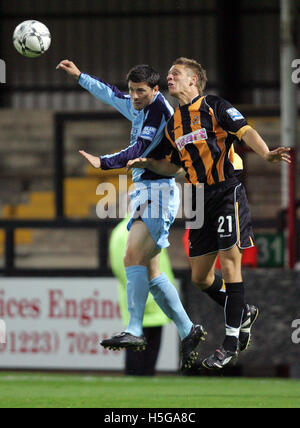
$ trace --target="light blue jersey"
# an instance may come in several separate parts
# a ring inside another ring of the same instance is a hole
[[[111,105],[132,122],[129,147],[117,153],[100,157],[102,170],[124,168],[130,160],[142,157],[149,157],[160,159],[165,157],[164,152],[160,147],[160,143],[164,135],[164,130],[167,122],[173,113],[173,109],[163,95],[159,91],[150,105],[141,110],[134,109],[130,96],[102,80],[81,72],[79,84],[104,103]],[[146,169],[133,168],[132,177],[135,184],[135,191],[130,195],[131,203],[131,217],[127,227],[129,231],[135,218],[142,218],[158,248],[164,248],[169,246],[169,229],[176,217],[179,206],[179,193],[174,178],[159,175]],[[159,191],[153,186],[153,182],[159,185]]]
[[[125,167],[128,161],[140,157],[157,157],[154,151],[162,140],[166,123],[173,113],[173,109],[162,94],[158,92],[150,105],[141,110],[134,109],[130,96],[114,86],[110,85],[102,80],[82,73],[79,80],[79,84],[93,95],[104,103],[111,105],[132,122],[129,147],[117,153],[111,155],[101,156],[101,169],[116,169]],[[164,178],[152,172],[137,168],[132,170],[132,177],[134,182],[146,179],[154,180]]]

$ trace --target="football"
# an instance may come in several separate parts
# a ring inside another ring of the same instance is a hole
[[[38,21],[34,20],[28,20],[19,24],[15,29],[13,35],[13,42],[14,46],[18,52],[24,56],[32,58],[39,57],[49,49],[51,42],[51,35],[49,29],[42,23]]]

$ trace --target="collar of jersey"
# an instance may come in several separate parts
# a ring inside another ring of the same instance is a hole
[[[190,105],[194,103],[202,97],[203,95],[200,94],[194,98],[191,102]]]
[[[193,98],[191,102],[182,106],[179,107],[189,106],[196,102],[196,101],[202,97],[204,96],[200,94],[199,95],[194,98]]]

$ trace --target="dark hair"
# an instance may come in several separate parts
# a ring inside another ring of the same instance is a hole
[[[159,85],[160,77],[159,73],[150,66],[149,65],[141,64],[142,65],[137,65],[132,68],[128,73],[126,77],[127,84],[130,81],[137,83],[145,82],[147,83],[149,87],[153,88],[157,85]]]
[[[194,73],[198,76],[198,79],[197,86],[201,94],[206,87],[207,79],[206,71],[196,60],[183,57],[181,57],[176,59],[173,63],[173,65],[179,64],[180,65],[184,65],[185,67],[190,69]]]

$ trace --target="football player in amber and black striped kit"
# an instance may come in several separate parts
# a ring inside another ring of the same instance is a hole
[[[250,341],[251,328],[258,315],[258,308],[245,303],[241,264],[243,249],[254,246],[250,212],[244,187],[238,179],[233,142],[242,140],[259,155],[269,162],[290,161],[289,149],[284,147],[271,151],[257,132],[249,126],[242,114],[227,101],[217,96],[203,94],[207,79],[205,70],[194,60],[181,57],[174,62],[167,75],[169,93],[179,100],[179,106],[165,128],[166,139],[164,146],[166,150],[166,159],[161,160],[147,159],[139,159],[129,162],[130,167],[145,167],[158,173],[173,174],[182,166],[188,180],[195,188],[204,183],[204,225],[199,229],[191,229],[189,239],[189,252],[193,282],[224,308],[225,320],[225,338],[221,346],[214,354],[203,360],[203,366],[210,369],[221,369],[238,357],[239,352],[247,349]],[[215,266],[218,254],[220,258],[222,277],[215,274]],[[226,291],[222,285],[225,281]],[[203,207],[192,207],[198,210]]]

